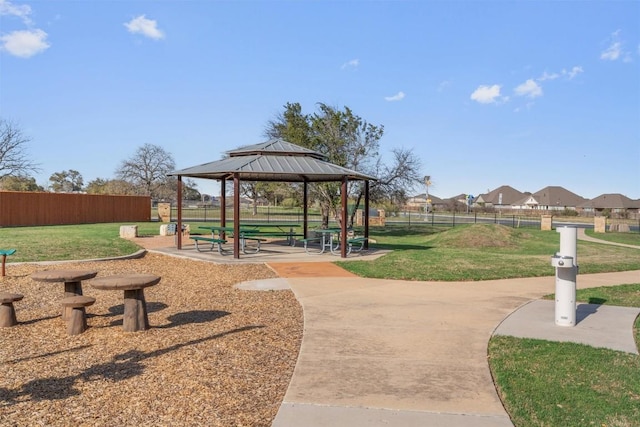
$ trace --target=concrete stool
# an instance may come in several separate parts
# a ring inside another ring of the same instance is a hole
[[[63,307],[71,309],[67,327],[67,331],[69,335],[75,335],[80,334],[85,331],[87,327],[85,307],[95,304],[95,298],[84,296],[74,296],[65,298],[61,302]]]
[[[0,327],[10,327],[15,325],[18,323],[13,302],[22,300],[24,295],[2,292],[0,292]]]
[[[91,281],[91,284],[94,288],[102,290],[109,290],[124,291],[124,304],[123,327],[124,331],[129,332],[135,332],[149,329],[149,325],[145,298],[144,293],[144,288],[156,285],[160,282],[161,278],[157,276],[148,274],[117,274],[119,275],[106,276],[97,278]]]
[[[97,274],[97,271],[91,270],[70,270],[64,269],[56,270],[49,270],[39,271],[32,273],[31,278],[36,281],[55,283],[64,283],[64,297],[83,296],[82,287],[82,280],[86,280],[94,278]],[[71,308],[65,308],[63,305],[62,314],[62,319],[66,321],[69,319]]]

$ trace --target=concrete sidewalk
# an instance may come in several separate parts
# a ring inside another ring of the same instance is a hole
[[[305,329],[299,356],[287,393],[272,426],[279,427],[367,426],[438,427],[504,427],[512,424],[497,395],[487,363],[487,343],[493,334],[574,342],[637,353],[632,331],[633,323],[640,309],[582,304],[578,306],[577,325],[569,328],[555,326],[554,301],[539,300],[541,296],[555,292],[555,277],[515,279],[475,282],[415,282],[369,279],[354,276],[331,263],[340,258],[329,256],[311,256],[293,248],[265,251],[258,257],[243,256],[240,261],[192,250],[181,251],[164,247],[155,251],[213,262],[266,262],[281,278],[248,282],[237,285],[242,289],[292,289],[304,310]],[[578,289],[640,282],[640,271],[578,275]],[[384,251],[359,254],[359,260],[371,260],[383,255]],[[578,239],[602,242],[579,233]]]
[[[299,357],[288,391],[273,423],[274,427],[304,426],[309,427],[332,426],[512,426],[511,422],[496,393],[487,362],[487,343],[494,332],[509,335],[582,342],[593,345],[603,345],[623,351],[637,350],[631,334],[633,322],[640,309],[608,307],[586,308],[575,328],[555,327],[552,301],[530,302],[555,291],[554,277],[472,282],[413,282],[367,279],[352,277],[312,278],[296,277],[277,280],[290,286],[304,309],[305,329]],[[578,288],[640,282],[640,271],[578,276]]]

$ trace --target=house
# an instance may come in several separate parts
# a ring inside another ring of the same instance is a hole
[[[546,210],[575,210],[579,206],[588,200],[560,186],[548,186],[515,202],[512,209],[520,209],[525,210],[529,209]]]
[[[512,209],[512,205],[526,197],[526,194],[519,191],[507,185],[504,185],[490,192],[477,196],[474,201],[474,206],[478,206],[487,208],[504,209]]]
[[[598,216],[603,215],[604,211],[608,210],[613,217],[618,217],[637,216],[640,212],[640,200],[634,200],[616,192],[615,194],[603,194],[591,200],[589,200],[577,206],[578,209],[588,215]]]
[[[407,209],[415,211],[420,211],[424,212],[427,202],[426,197],[426,193],[422,193],[409,198],[408,198],[405,206]],[[429,194],[430,206],[433,210],[445,208],[446,202],[441,199],[435,195]]]

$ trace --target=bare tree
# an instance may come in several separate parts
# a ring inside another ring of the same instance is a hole
[[[176,181],[168,178],[166,175],[175,169],[175,162],[172,155],[159,146],[147,143],[137,149],[136,153],[130,158],[122,162],[116,173],[117,177],[134,185],[138,188],[139,194],[149,195],[154,199],[166,197],[169,192],[173,192],[172,187],[172,181]]]
[[[0,179],[8,176],[23,177],[40,170],[38,166],[27,153],[27,145],[31,140],[23,134],[22,131],[11,122],[0,118]]]

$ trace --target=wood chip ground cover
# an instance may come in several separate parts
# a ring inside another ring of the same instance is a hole
[[[0,278],[0,290],[24,294],[24,300],[15,303],[19,325],[1,329],[0,426],[95,426],[118,425],[156,426],[269,426],[277,412],[293,372],[302,336],[303,322],[302,310],[291,291],[241,291],[232,286],[243,281],[276,277],[265,265],[219,265],[150,253],[141,259],[47,265],[25,264],[7,266],[7,276]],[[83,282],[83,294],[96,298],[96,304],[87,308],[89,328],[81,335],[69,336],[60,315],[63,284],[34,282],[29,276],[35,271],[55,268],[95,269],[99,276],[123,273],[147,273],[162,276],[161,283],[145,290],[151,330],[127,334],[122,330],[123,292],[93,290],[89,281]]]

